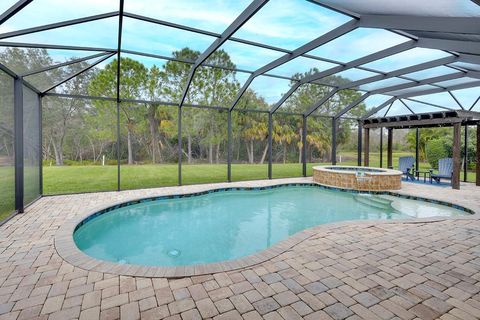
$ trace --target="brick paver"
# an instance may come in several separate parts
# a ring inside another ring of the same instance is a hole
[[[64,261],[56,252],[54,245],[55,232],[66,220],[117,201],[200,188],[196,186],[93,194],[45,197],[26,209],[26,213],[15,217],[0,228],[0,320],[9,319],[170,319],[174,320],[201,319],[281,319],[480,319],[480,219],[451,219],[429,222],[378,224],[361,224],[353,222],[317,229],[311,237],[268,261],[243,269],[214,274],[176,279],[131,277],[83,270]],[[480,188],[464,185],[460,191],[405,184],[401,192],[435,197],[465,205],[476,210],[480,209]],[[285,181],[310,181],[306,179],[290,179]],[[441,195],[431,193],[441,191]]]

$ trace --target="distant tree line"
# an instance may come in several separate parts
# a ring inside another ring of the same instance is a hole
[[[196,59],[200,52],[185,48],[172,53],[177,61],[170,61],[163,64],[148,66],[129,57],[122,57],[120,81],[121,98],[130,102],[122,102],[119,109],[120,127],[120,149],[122,162],[126,164],[161,163],[177,162],[177,139],[178,107],[160,102],[179,103],[192,65],[179,61]],[[43,142],[42,151],[44,161],[57,165],[80,164],[100,164],[104,155],[108,164],[116,164],[117,130],[117,106],[115,102],[104,100],[75,99],[58,97],[43,97]],[[234,70],[235,64],[224,50],[218,50],[206,61],[210,65],[217,65],[223,68],[200,66],[190,86],[182,112],[182,148],[183,160],[187,163],[225,163],[227,151],[227,113],[223,111],[190,107],[189,104],[228,107],[236,96],[241,85]],[[268,142],[268,115],[264,113],[241,111],[246,109],[255,110],[268,110],[272,107],[262,98],[261,93],[248,88],[232,114],[233,150],[233,161],[245,163],[263,163],[267,160]],[[331,153],[331,119],[317,116],[334,114],[359,97],[359,93],[353,90],[342,90],[326,103],[308,119],[306,142],[308,161],[329,161]],[[273,119],[273,155],[275,163],[299,162],[302,145],[302,117],[275,113]],[[117,59],[100,68],[93,68],[70,80],[57,88],[56,92],[104,97],[116,97]],[[9,48],[0,53],[0,60],[19,73],[55,64],[54,58],[46,50]],[[278,111],[303,113],[331,89],[326,86],[307,84],[299,88]],[[25,78],[40,89],[45,89],[74,73],[88,66],[89,62],[81,62]],[[339,123],[337,141],[338,145],[347,145],[351,138],[355,123],[351,120],[343,120]],[[326,80],[337,86],[351,80],[332,75]],[[350,116],[361,115],[366,107],[362,104],[351,111]],[[313,69],[305,73],[292,75],[297,79],[318,71]],[[138,101],[153,101],[146,104]]]

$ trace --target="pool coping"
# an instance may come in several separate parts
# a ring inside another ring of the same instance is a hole
[[[453,203],[430,198],[414,196],[399,190],[385,191],[374,191],[366,192],[323,185],[312,181],[298,182],[271,182],[273,183],[256,187],[249,186],[215,187],[214,185],[202,191],[194,192],[178,192],[165,195],[151,196],[133,200],[114,202],[107,206],[99,206],[86,213],[69,220],[59,228],[54,239],[55,249],[62,259],[75,266],[85,270],[128,276],[160,278],[176,278],[209,274],[234,270],[253,266],[271,259],[281,254],[322,231],[330,231],[349,224],[360,224],[368,227],[386,224],[397,224],[430,223],[448,220],[467,219],[478,219],[480,213],[463,204]],[[213,263],[184,266],[150,266],[130,264],[120,264],[91,257],[81,251],[76,245],[73,239],[73,233],[82,224],[97,216],[115,209],[129,205],[161,199],[188,197],[211,193],[235,190],[261,190],[289,186],[301,186],[314,186],[329,190],[335,190],[341,192],[379,194],[391,195],[409,199],[425,201],[449,206],[469,212],[470,215],[451,217],[436,217],[389,220],[351,220],[318,225],[298,232],[266,249],[245,257]]]

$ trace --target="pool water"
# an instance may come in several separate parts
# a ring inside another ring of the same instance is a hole
[[[467,212],[445,206],[391,196],[351,193],[325,189],[313,186],[287,186],[264,190],[242,190],[219,192],[183,198],[157,200],[131,205],[113,210],[96,217],[82,225],[74,233],[74,240],[79,249],[94,258],[120,263],[163,266],[173,266],[199,264],[216,262],[243,257],[262,250],[302,230],[321,224],[350,220],[403,219],[415,217],[463,215]]]

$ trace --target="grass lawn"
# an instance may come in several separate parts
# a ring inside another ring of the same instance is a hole
[[[14,211],[15,205],[15,173],[13,167],[0,167],[0,221],[7,217],[8,215]]]
[[[74,193],[83,192],[117,190],[117,166],[65,166],[61,167],[51,166],[45,166],[43,174],[44,178],[44,194]],[[157,165],[121,165],[121,189],[123,190],[177,185],[178,180],[177,164],[161,164]],[[208,164],[196,164],[190,165],[182,164],[182,176],[183,184],[192,184],[226,182],[227,164],[212,165]],[[232,181],[238,181],[260,179],[268,179],[268,164],[232,164]],[[289,163],[285,164],[273,164],[272,170],[273,178],[298,177],[302,175],[302,165],[297,163]],[[379,166],[379,153],[371,153],[370,158],[371,166]],[[393,157],[394,167],[398,167],[398,157],[409,154],[397,152]],[[355,154],[342,152],[342,159],[355,159]],[[312,167],[317,164],[307,164],[307,175],[312,175]],[[351,160],[340,163],[347,165],[356,165],[356,160]],[[421,163],[420,168],[425,169],[430,169],[429,163]],[[475,173],[469,173],[468,181],[474,181]],[[386,167],[386,155],[384,155],[384,167]]]

